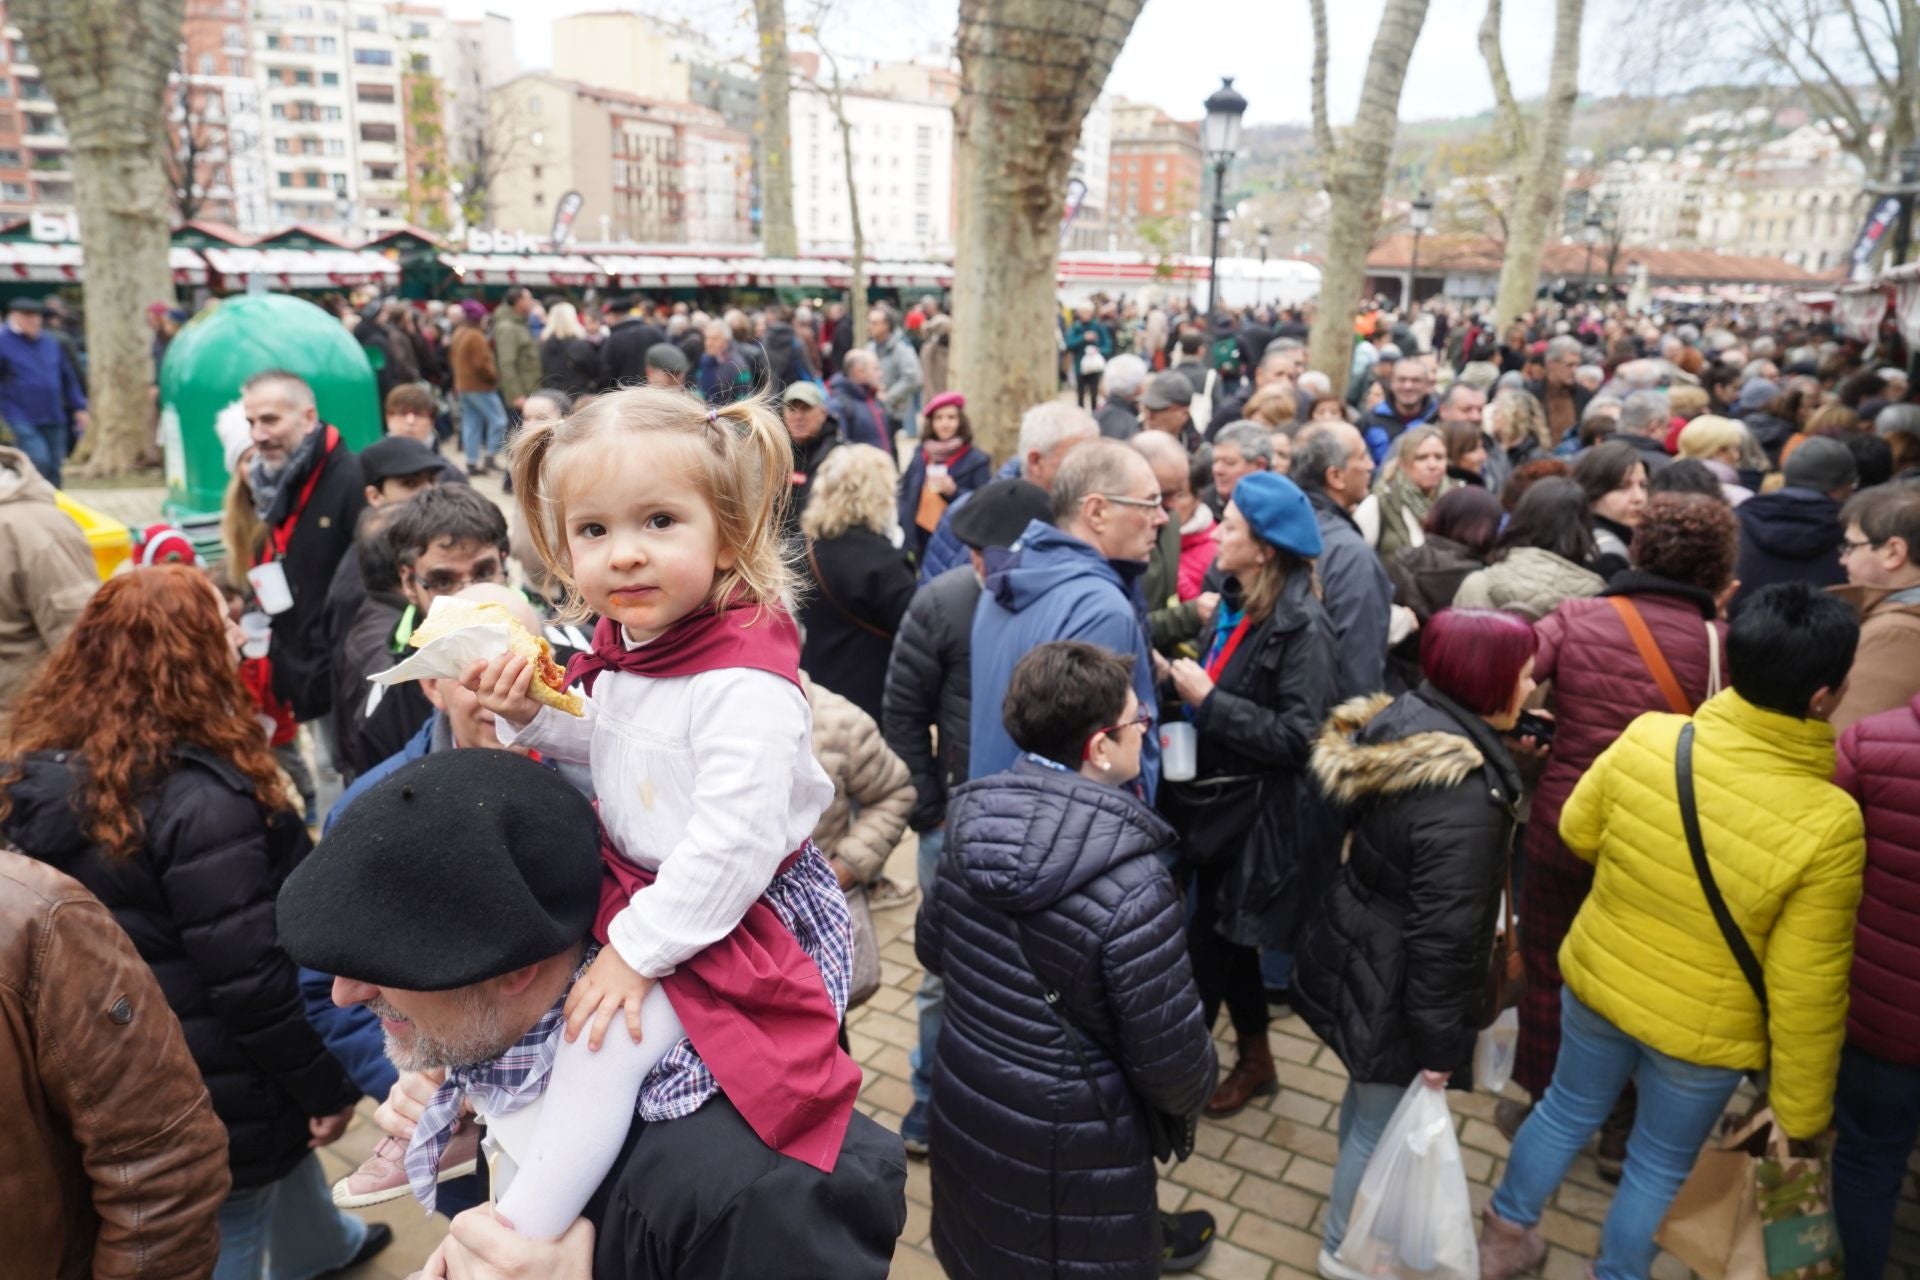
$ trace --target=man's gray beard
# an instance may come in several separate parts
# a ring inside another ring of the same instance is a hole
[[[482,1063],[498,1057],[519,1038],[504,1031],[502,1013],[480,986],[463,989],[459,994],[458,1015],[465,1026],[458,1034],[444,1039],[428,1035],[417,1022],[409,1041],[402,1041],[383,1029],[386,1057],[401,1071],[425,1071]],[[387,1002],[378,999],[367,1002],[368,1009],[381,1016],[401,1020],[405,1016]]]

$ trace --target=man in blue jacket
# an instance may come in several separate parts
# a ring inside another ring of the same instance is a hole
[[[1051,493],[1057,527],[1038,521],[1031,522],[1008,558],[991,568],[972,623],[972,690],[969,777],[980,778],[1010,768],[1021,754],[1003,724],[1003,705],[1015,665],[1036,646],[1056,640],[1083,640],[1132,658],[1133,685],[1143,707],[1156,705],[1143,598],[1138,584],[1166,519],[1153,470],[1136,451],[1114,440],[1092,440],[1073,449],[1060,465]],[[1140,781],[1149,801],[1157,788],[1159,756],[1158,734],[1148,733],[1143,748]]]
[[[15,298],[8,302],[5,326],[0,328],[0,413],[17,442],[43,476],[57,489],[73,433],[87,429],[87,400],[77,372],[58,341],[42,333],[44,310],[39,299]]]

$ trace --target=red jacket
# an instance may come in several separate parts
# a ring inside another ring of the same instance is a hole
[[[1840,737],[1835,781],[1861,803],[1867,836],[1867,861],[1858,916],[1847,1031],[1850,1043],[1880,1058],[1908,1067],[1920,1066],[1920,696],[1908,705],[1858,721]]]
[[[1630,598],[1690,701],[1696,705],[1708,696],[1710,661],[1708,626],[1715,628],[1721,652],[1721,681],[1725,684],[1725,624],[1712,620],[1718,611],[1709,593],[1637,571],[1619,573],[1602,597],[1568,599],[1535,625],[1537,640],[1535,679],[1554,685],[1550,706],[1558,721],[1554,741],[1535,796],[1528,828],[1528,853],[1575,861],[1560,845],[1557,834],[1561,809],[1577,781],[1634,719],[1645,713],[1671,710],[1608,596]]]

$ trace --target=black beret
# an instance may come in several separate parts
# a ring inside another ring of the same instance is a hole
[[[951,526],[954,537],[975,551],[991,547],[1009,548],[1033,520],[1053,523],[1051,499],[1045,490],[1027,480],[1002,479],[991,482],[974,493],[952,516]]]
[[[299,964],[321,972],[402,990],[435,991],[465,987],[564,952],[587,936],[598,907],[601,875],[600,826],[591,803],[555,771],[511,752],[485,749],[436,751],[395,771],[354,801],[281,888],[277,908],[280,944]]]

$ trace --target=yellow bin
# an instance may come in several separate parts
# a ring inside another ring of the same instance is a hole
[[[133,542],[132,533],[126,525],[105,514],[77,502],[64,492],[56,492],[56,501],[61,510],[76,522],[84,534],[92,550],[100,577],[104,581],[122,565],[131,561]]]

